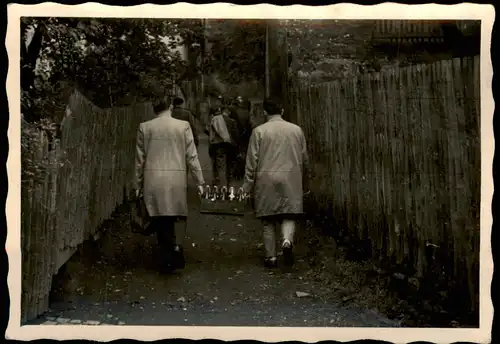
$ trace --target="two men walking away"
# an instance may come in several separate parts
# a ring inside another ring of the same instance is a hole
[[[146,208],[151,218],[152,231],[157,232],[158,242],[164,255],[162,265],[164,272],[171,272],[176,269],[182,269],[185,264],[183,250],[183,240],[185,235],[188,210],[187,201],[187,170],[189,169],[197,186],[199,195],[203,194],[204,179],[197,152],[194,135],[195,127],[192,128],[189,122],[173,118],[172,109],[165,102],[161,102],[154,107],[157,118],[140,124],[137,135],[135,170],[136,174],[136,190],[143,195]]]
[[[246,159],[244,183],[240,191],[246,197],[253,192],[256,217],[261,219],[263,226],[263,236],[265,251],[265,265],[270,268],[276,267],[278,262],[276,248],[276,229],[280,227],[282,239],[281,244],[285,265],[290,266],[294,264],[293,247],[297,216],[303,213],[303,205],[304,187],[307,187],[309,171],[309,161],[304,133],[299,126],[286,121],[282,118],[283,110],[280,105],[266,98],[263,104],[267,122],[255,128],[250,137]]]
[[[262,103],[267,122],[253,129],[250,137],[246,157],[244,182],[239,191],[245,199],[253,193],[255,214],[262,222],[265,252],[265,266],[272,268],[277,267],[276,229],[281,229],[281,247],[286,265],[290,266],[294,264],[293,247],[297,219],[303,212],[304,189],[308,191],[309,175],[309,161],[304,133],[299,126],[286,121],[282,118],[283,110],[276,102],[267,99]],[[159,244],[163,252],[163,271],[170,272],[184,267],[183,241],[186,229],[188,209],[187,202],[187,172],[190,171],[197,186],[199,196],[203,195],[205,182],[199,160],[193,132],[197,129],[187,121],[174,118],[172,108],[161,102],[154,107],[157,118],[140,124],[137,135],[136,156],[135,168],[137,196],[143,194],[145,206],[151,218],[151,232],[156,232]],[[221,113],[213,117],[210,124],[210,155],[215,158],[213,166],[216,185],[220,183],[221,176],[224,180],[222,184],[230,188],[232,181],[233,160],[237,152],[238,124],[236,120],[230,117],[230,110],[227,106]],[[176,115],[180,117],[184,112],[178,111]]]

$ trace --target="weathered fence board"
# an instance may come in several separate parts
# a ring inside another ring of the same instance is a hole
[[[136,135],[139,123],[153,117],[152,104],[142,104],[127,108],[99,109],[76,90],[70,98],[68,107],[72,114],[63,121],[61,139],[52,143],[52,150],[47,135],[41,130],[33,152],[23,150],[22,154],[28,154],[36,164],[48,160],[48,166],[41,181],[24,181],[22,191],[22,216],[21,220],[22,258],[22,322],[32,319],[47,310],[53,276],[84,241],[94,236],[99,226],[127,196],[133,182]]]
[[[361,239],[370,242],[374,259],[384,259],[414,268],[418,277],[429,278],[432,272],[446,275],[458,285],[467,285],[472,310],[478,307],[480,167],[480,102],[479,57],[441,61],[431,65],[420,65],[318,85],[300,84],[295,86],[294,112],[292,116],[304,130],[316,173],[314,185],[318,185],[314,193],[318,207],[325,207],[325,197],[332,202],[334,222],[345,227]]]

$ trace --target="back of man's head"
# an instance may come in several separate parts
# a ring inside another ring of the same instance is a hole
[[[181,106],[184,102],[184,100],[182,98],[178,97],[176,97],[173,101],[173,105],[174,107]]]
[[[157,115],[167,110],[168,108],[167,102],[165,100],[161,100],[157,102],[156,102],[154,106],[153,107],[154,113]]]
[[[281,105],[277,102],[269,98],[266,98],[263,102],[263,108],[267,115],[281,115],[282,111],[282,109]]]

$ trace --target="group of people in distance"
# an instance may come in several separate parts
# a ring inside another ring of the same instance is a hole
[[[213,162],[214,184],[237,190],[237,198],[244,199],[252,198],[256,217],[262,221],[265,252],[265,266],[272,269],[278,266],[276,239],[276,229],[281,229],[281,246],[285,265],[290,266],[294,264],[293,247],[297,219],[303,212],[303,195],[309,192],[310,173],[306,141],[302,128],[283,119],[283,109],[279,103],[271,99],[265,99],[262,104],[266,122],[256,126],[251,123],[248,109],[242,103],[240,98],[236,102],[224,103],[218,108],[212,109],[205,131],[209,137],[209,154]],[[207,187],[198,157],[199,141],[195,118],[189,110],[182,108],[182,99],[176,98],[170,105],[162,101],[153,107],[157,118],[140,124],[137,135],[135,166],[135,183],[138,197],[142,196],[151,220],[148,232],[157,234],[159,244],[163,253],[162,271],[169,272],[185,267],[183,247],[188,212],[187,197],[187,171],[191,173],[200,197],[204,195]],[[242,174],[243,184],[236,188],[234,175],[239,157],[243,164]]]
[[[214,178],[213,184],[233,185],[234,180],[242,179],[244,171],[245,155],[253,125],[250,114],[249,104],[240,96],[233,99],[225,99],[220,95],[215,98],[215,107],[211,107],[209,111],[209,117],[205,128],[205,132],[209,137],[209,154],[212,161],[212,169]]]

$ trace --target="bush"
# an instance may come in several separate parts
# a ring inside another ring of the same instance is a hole
[[[29,123],[22,119],[21,136],[21,178],[22,186],[30,189],[36,185],[44,181],[47,173],[52,168],[62,166],[64,162],[62,158],[53,154],[49,154],[50,149],[49,145],[54,142],[57,130],[57,126],[51,119],[43,119],[34,123]]]

